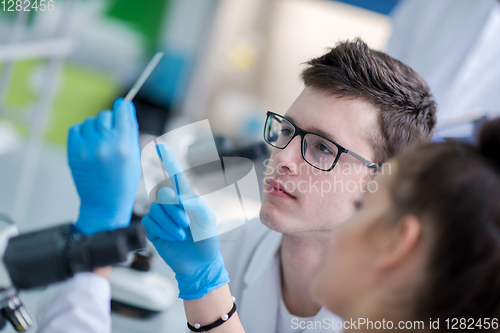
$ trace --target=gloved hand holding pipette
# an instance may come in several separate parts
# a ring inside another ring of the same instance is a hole
[[[157,52],[124,99],[120,98],[116,100],[113,106],[113,111],[103,111],[95,118],[88,118],[84,123],[75,125],[70,129],[68,137],[68,158],[74,181],[81,199],[80,212],[76,225],[82,232],[89,234],[128,226],[130,220],[141,173],[139,134],[135,106],[131,102],[163,56],[163,52]]]
[[[76,187],[81,200],[80,212],[76,225],[83,233],[92,234],[102,231],[125,227],[129,224],[141,173],[139,135],[134,106],[131,102],[127,103],[121,98],[116,100],[113,106],[113,111],[103,111],[95,118],[89,118],[83,123],[74,125],[69,131],[68,140],[68,160]]]
[[[171,149],[167,145],[159,144],[158,149],[164,166],[172,182],[171,186],[159,188],[157,196],[161,202],[178,202],[178,204],[161,204],[155,203],[151,206],[150,211],[142,220],[147,232],[148,237],[155,247],[160,255],[174,272],[180,291],[179,297],[185,300],[190,300],[202,298],[208,293],[229,283],[229,279],[219,247],[219,238],[217,228],[216,218],[213,212],[203,199],[194,193],[184,172]]]

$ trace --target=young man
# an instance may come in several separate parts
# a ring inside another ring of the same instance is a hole
[[[363,191],[370,190],[370,181],[374,170],[389,158],[418,143],[432,140],[436,121],[434,101],[427,85],[412,69],[383,53],[369,49],[360,39],[339,44],[328,53],[308,62],[309,67],[301,74],[306,87],[284,117],[274,113],[268,113],[264,139],[273,147],[267,168],[260,217],[220,236],[220,251],[209,242],[203,245],[189,241],[189,224],[180,211],[188,213],[190,223],[194,225],[213,219],[203,204],[185,203],[183,207],[154,204],[149,213],[143,220],[151,240],[164,260],[172,267],[179,283],[180,297],[186,300],[188,319],[202,325],[209,325],[223,313],[231,309],[230,296],[225,310],[205,306],[201,312],[205,314],[203,318],[189,318],[189,308],[209,303],[195,301],[216,290],[226,285],[230,276],[230,289],[238,305],[238,315],[246,332],[311,332],[318,328],[317,322],[331,329],[336,317],[320,306],[309,294],[310,283],[322,265],[330,247],[332,227],[347,220],[353,212],[356,201]],[[165,167],[170,175],[180,172],[174,157],[166,147],[160,149]],[[177,182],[182,202],[183,187],[189,188],[188,181],[181,176]],[[164,195],[175,195],[174,190],[170,189]]]
[[[173,224],[186,226],[178,206],[154,204],[143,222],[159,253],[176,273],[182,295],[189,295],[183,299],[200,298],[199,286],[204,287],[204,293],[226,285],[228,280],[225,266],[231,278],[230,288],[238,306],[238,312],[246,332],[302,332],[309,321],[332,322],[336,317],[318,305],[308,292],[311,281],[323,263],[330,245],[332,226],[345,221],[353,211],[356,200],[362,192],[370,188],[371,171],[378,165],[412,145],[431,140],[435,125],[435,104],[425,82],[410,68],[382,53],[370,49],[360,39],[338,45],[322,57],[311,60],[302,75],[306,87],[284,117],[269,113],[265,140],[273,146],[266,174],[260,220],[254,220],[220,236],[221,259],[218,247],[195,248],[181,241],[184,231],[169,238],[169,229]],[[186,202],[183,210],[197,210],[198,216],[209,218],[211,214],[204,207],[188,207]],[[169,174],[175,161],[164,157],[163,162]],[[207,313],[219,310],[206,308]]]

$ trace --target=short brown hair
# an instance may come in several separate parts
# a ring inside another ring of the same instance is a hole
[[[306,63],[308,67],[302,73],[302,78],[306,86],[342,97],[359,98],[365,100],[380,109],[378,134],[373,143],[375,154],[374,162],[380,164],[403,151],[407,148],[421,142],[430,141],[434,133],[436,122],[436,105],[428,85],[416,72],[406,65],[382,52],[370,49],[360,38],[340,43],[325,55],[311,60]]]

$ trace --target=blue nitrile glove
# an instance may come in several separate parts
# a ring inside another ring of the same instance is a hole
[[[69,130],[68,141],[68,156],[69,164],[78,193],[81,201],[79,217],[76,223],[77,228],[88,235],[103,231],[126,227],[129,225],[141,173],[139,137],[134,105],[126,102],[121,98],[116,100],[113,106],[113,111],[108,110],[100,112],[96,118],[88,118],[84,123],[76,124]]]
[[[177,204],[161,204],[155,203],[151,206],[150,211],[142,220],[149,239],[154,245],[160,255],[173,270],[179,287],[179,297],[185,300],[200,299],[210,292],[228,283],[229,279],[219,247],[219,239],[215,215],[202,198],[195,195],[183,170],[172,151],[168,146],[160,144],[158,147],[163,163],[172,183],[170,187],[163,187],[158,190],[157,197],[159,202],[177,202]],[[195,239],[203,239],[205,240],[193,241],[193,234]]]

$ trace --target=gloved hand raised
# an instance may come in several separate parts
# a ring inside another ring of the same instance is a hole
[[[155,203],[151,206],[150,211],[142,220],[147,232],[148,237],[164,260],[174,271],[180,292],[179,297],[185,300],[199,299],[212,291],[229,283],[229,277],[219,250],[219,239],[215,215],[203,199],[194,193],[184,172],[172,151],[168,146],[161,144],[158,147],[163,163],[172,183],[170,187],[163,187],[158,190],[157,197],[159,202],[169,202],[173,204],[161,204]]]
[[[134,104],[125,102],[122,98],[116,100],[113,106],[113,111],[108,110],[100,112],[96,118],[90,117],[83,123],[77,124],[70,128],[68,138],[68,156],[69,164],[77,190],[81,200],[79,217],[75,225],[83,232],[89,234],[125,227],[129,224],[141,173],[139,136]]]

